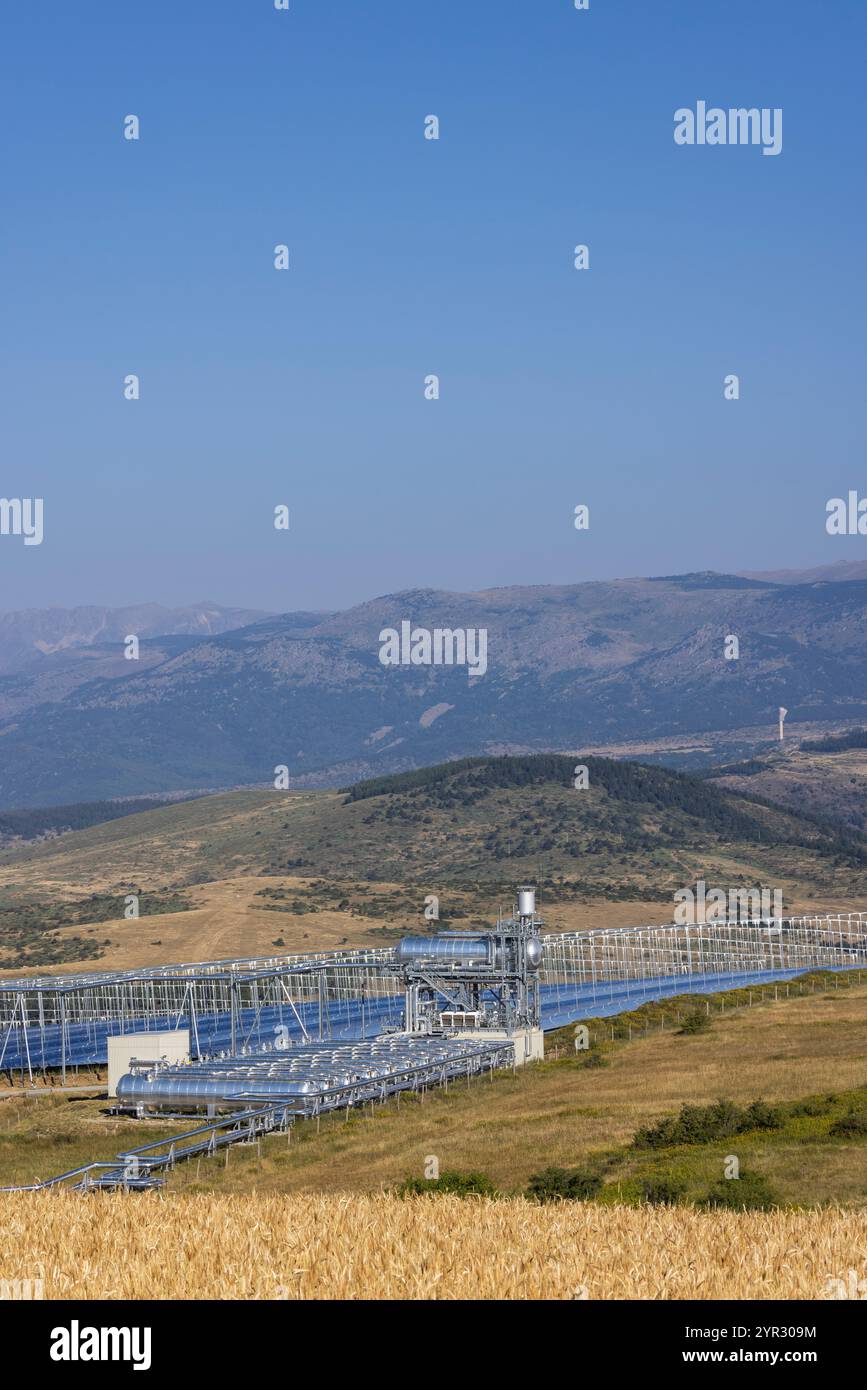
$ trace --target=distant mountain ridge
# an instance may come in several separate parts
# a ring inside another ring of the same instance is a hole
[[[206,601],[171,610],[154,602],[113,608],[102,606],[59,607],[0,612],[0,675],[24,669],[44,658],[111,643],[120,643],[131,633],[143,638],[177,635],[213,635],[250,624],[269,615],[261,610],[227,607]]]
[[[836,582],[867,579],[867,561],[839,561],[834,563],[805,569],[792,569],[764,572],[743,572],[744,577],[767,582],[790,584],[825,582]]]
[[[0,677],[0,807],[25,807],[199,788],[271,783],[281,766],[297,784],[331,786],[469,755],[603,748],[623,741],[758,726],[773,740],[779,705],[789,709],[789,722],[867,721],[867,577],[780,584],[767,579],[706,573],[552,586],[516,586],[463,594],[422,588],[384,596],[338,613],[287,613],[200,636],[186,629],[144,638],[140,661],[124,661],[119,641],[60,650]],[[383,666],[378,658],[380,633],[405,621],[426,629],[486,629],[487,674],[469,681],[466,666]],[[725,660],[725,640],[733,634],[741,644],[738,660]]]

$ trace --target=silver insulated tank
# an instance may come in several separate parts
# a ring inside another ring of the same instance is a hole
[[[396,947],[396,959],[402,964],[415,964],[423,962],[434,962],[439,965],[490,966],[494,964],[495,952],[495,942],[491,936],[472,937],[458,935],[440,934],[432,937],[410,936],[402,939]]]
[[[536,901],[536,891],[534,886],[523,886],[518,889],[517,898],[517,912],[519,917],[531,918],[535,915]]]

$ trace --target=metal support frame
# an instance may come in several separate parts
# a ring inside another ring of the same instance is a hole
[[[315,1030],[321,1039],[357,1036],[399,1027],[406,1003],[393,948],[167,966],[156,970],[45,976],[0,980],[0,1070],[20,1071],[25,1078],[57,1068],[66,1082],[69,1067],[105,1064],[109,1034],[165,1029],[188,1018],[197,1056],[233,1049],[243,1036],[260,1048],[284,1018],[299,1041]],[[542,1002],[542,1020],[623,998],[625,1005],[683,985],[684,991],[721,989],[739,981],[796,974],[811,969],[867,966],[867,913],[852,912],[745,921],[643,926],[542,935],[543,959],[536,974]]]

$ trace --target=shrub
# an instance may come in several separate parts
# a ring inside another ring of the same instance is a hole
[[[827,1113],[829,1107],[826,1102],[819,1099],[813,1100],[806,1100],[793,1104],[790,1108],[790,1112],[793,1117],[814,1117],[821,1116]]]
[[[684,1015],[679,1031],[680,1035],[697,1035],[708,1031],[711,1026],[711,1021],[707,1013],[703,1010],[697,1008]]]
[[[847,1138],[852,1137],[859,1137],[867,1135],[867,1112],[852,1112],[834,1122],[829,1129],[829,1134],[833,1137]]]
[[[753,1102],[745,1109],[743,1121],[739,1128],[739,1132],[744,1132],[751,1129],[764,1129],[768,1130],[780,1128],[783,1123],[783,1118],[779,1109],[762,1100],[758,1100]]]
[[[784,1120],[779,1110],[759,1099],[744,1109],[729,1101],[720,1100],[709,1106],[684,1105],[677,1117],[667,1117],[655,1125],[639,1128],[633,1139],[633,1147],[658,1149],[682,1144],[687,1145],[703,1144],[756,1129],[774,1129],[782,1126]]]
[[[437,1179],[407,1178],[394,1190],[398,1196],[450,1194],[462,1197],[473,1196],[493,1197],[498,1195],[496,1187],[486,1175],[478,1173],[462,1173],[450,1171],[442,1173]]]
[[[525,1195],[530,1199],[540,1202],[563,1200],[588,1200],[597,1195],[602,1186],[602,1177],[592,1170],[576,1169],[569,1170],[559,1167],[549,1167],[539,1173],[532,1175]]]
[[[738,1179],[721,1179],[711,1187],[707,1194],[696,1202],[698,1206],[711,1209],[723,1209],[735,1211],[746,1210],[769,1210],[780,1205],[764,1174],[754,1173],[742,1173]]]
[[[683,1105],[678,1116],[665,1118],[655,1125],[638,1129],[632,1143],[637,1147],[661,1148],[679,1144],[695,1144],[704,1143],[736,1133],[741,1113],[738,1107],[727,1101],[721,1100],[710,1106]]]
[[[647,1204],[662,1205],[676,1205],[682,1198],[687,1187],[683,1180],[670,1174],[650,1175],[642,1181],[642,1191],[643,1199]]]

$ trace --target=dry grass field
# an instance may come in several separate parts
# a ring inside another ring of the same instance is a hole
[[[194,961],[270,955],[283,952],[310,952],[390,945],[401,934],[424,930],[423,895],[416,891],[419,912],[397,911],[388,919],[391,934],[384,936],[380,923],[350,910],[320,909],[301,916],[261,910],[262,888],[304,893],[310,881],[294,876],[258,876],[238,876],[184,889],[193,906],[189,911],[151,914],[135,920],[115,919],[57,929],[50,934],[58,941],[91,936],[102,946],[94,958],[33,967],[0,966],[0,978],[88,970],[121,970]],[[554,898],[544,903],[545,926],[553,931],[604,929],[665,922],[671,919],[672,903],[649,898],[645,901],[578,903]],[[847,912],[854,906],[867,907],[867,899],[834,901],[826,896],[815,902],[792,893],[785,900],[791,912]],[[444,901],[463,903],[493,925],[497,904],[454,891]],[[55,882],[47,886],[60,897],[111,888],[108,882],[91,887]],[[405,885],[380,883],[367,892],[384,900],[409,891]],[[712,866],[722,876],[734,879],[745,872],[742,865],[731,862]],[[354,896],[361,884],[346,881],[338,887],[348,896]]]
[[[0,1197],[0,1277],[8,1280],[41,1278],[47,1299],[554,1299],[829,1299],[833,1280],[867,1273],[867,1214],[836,1211],[703,1214],[669,1207],[635,1209],[575,1203],[540,1206],[518,1199],[401,1198],[384,1195],[253,1195],[243,1196],[140,1197],[45,1194]]]
[[[201,960],[215,960],[289,952],[311,952],[390,945],[399,935],[425,929],[422,893],[400,884],[344,882],[337,886],[337,894],[356,900],[360,888],[389,915],[378,918],[360,916],[356,909],[317,908],[303,915],[262,909],[263,889],[304,897],[311,881],[297,876],[241,875],[184,888],[192,908],[181,912],[156,913],[131,920],[119,919],[55,929],[50,936],[59,941],[91,936],[101,946],[94,958],[33,967],[0,965],[0,977],[99,970],[121,970]],[[545,927],[553,931],[608,929],[671,920],[672,903],[662,900],[584,903],[558,900],[554,895],[544,904]],[[492,925],[498,903],[455,890],[443,897],[443,904],[457,903]],[[62,900],[92,891],[110,891],[115,882],[90,880],[86,883],[54,880],[42,886]],[[793,893],[786,900],[792,911],[846,912],[853,906],[851,899],[835,903],[826,897],[816,904]],[[744,865],[730,863],[713,867],[732,878],[744,872]],[[392,907],[398,895],[405,900],[414,895],[418,910]]]
[[[57,941],[92,935],[97,942],[111,941],[94,959],[51,965],[49,974],[84,970],[117,970],[201,960],[226,959],[250,955],[337,950],[392,944],[395,935],[423,929],[424,895],[416,890],[417,913],[395,910],[386,919],[393,934],[391,940],[383,935],[380,919],[363,917],[352,911],[324,908],[300,915],[263,910],[261,894],[264,888],[305,895],[309,881],[295,876],[248,876],[214,881],[184,889],[193,906],[187,911],[147,915],[135,920],[106,920],[92,926],[63,927],[51,933]],[[671,903],[649,901],[645,903],[549,904],[545,914],[553,930],[579,930],[592,926],[609,928],[667,920],[671,914]],[[381,901],[384,908],[409,891],[399,884],[378,883],[372,891],[368,885],[341,883],[337,895],[355,896],[361,885],[372,899]],[[54,881],[48,886],[62,897],[111,888],[107,881],[85,885]],[[46,967],[0,967],[0,977],[46,973]],[[482,912],[478,899],[456,892],[450,898]],[[490,914],[496,912],[496,902],[489,902]]]

